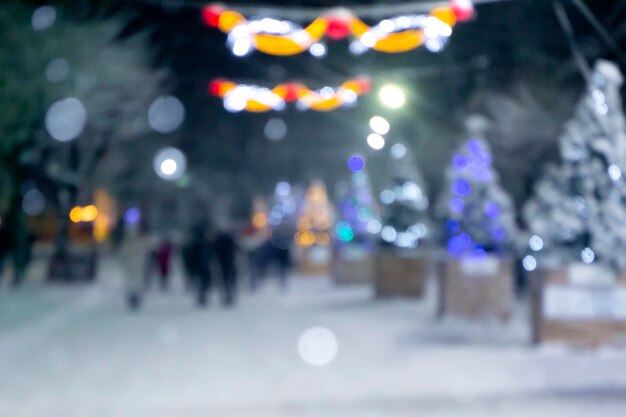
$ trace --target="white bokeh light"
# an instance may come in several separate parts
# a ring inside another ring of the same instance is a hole
[[[529,247],[534,251],[539,251],[543,248],[544,242],[543,244],[543,239],[539,236],[537,235],[533,235],[529,240]]]
[[[307,330],[301,334],[298,340],[298,352],[302,360],[308,364],[314,366],[325,366],[330,364],[335,360],[338,353],[338,341],[336,335],[329,329],[322,327],[314,327]]]
[[[385,85],[379,92],[379,96],[382,103],[386,106],[393,109],[397,109],[402,107],[405,103],[406,99],[405,95],[402,89],[395,85]]]
[[[224,105],[225,109],[231,112],[238,112],[243,111],[246,107],[247,103],[246,98],[239,94],[227,94],[224,100]]]
[[[407,151],[405,145],[401,144],[398,143],[393,145],[390,150],[391,154],[394,159],[400,159],[404,157],[406,155]]]
[[[31,22],[32,26],[35,31],[41,31],[45,30],[49,28],[55,23],[57,15],[55,7],[50,6],[41,6],[35,10],[32,16]]]
[[[390,125],[388,121],[384,118],[380,116],[375,116],[370,119],[369,124],[372,130],[376,133],[382,135],[384,135],[388,133],[390,129]]]
[[[380,135],[376,133],[371,133],[367,138],[367,142],[370,147],[375,150],[380,150],[384,148],[385,144],[385,139]]]
[[[593,263],[595,259],[595,255],[594,251],[590,248],[587,247],[581,251],[581,259],[582,259],[584,263],[588,264]]]
[[[382,227],[382,223],[379,219],[375,218],[371,219],[367,222],[367,231],[372,234],[377,234],[381,231]]]
[[[614,165],[610,165],[608,169],[608,173],[610,177],[613,181],[618,181],[622,178],[622,174],[623,175],[621,170],[618,166]]]
[[[157,152],[153,161],[153,167],[157,175],[161,178],[168,181],[180,179],[186,173],[187,161],[185,155],[178,149],[171,147],[166,147]]]
[[[284,139],[287,133],[288,129],[287,125],[283,119],[279,118],[270,118],[264,128],[264,133],[267,138],[273,141],[278,141]]]
[[[163,161],[162,161],[160,166],[160,170],[164,175],[169,176],[173,175],[176,171],[178,167],[178,165],[175,160],[171,159],[167,159]]]
[[[395,200],[396,196],[393,190],[387,189],[386,189],[381,192],[380,196],[380,200],[385,204],[392,204]]]
[[[85,127],[87,119],[87,113],[82,103],[77,98],[66,98],[53,103],[49,108],[45,117],[45,125],[48,132],[54,139],[61,141],[68,141],[76,138],[81,134]]]
[[[397,232],[394,227],[390,226],[386,226],[382,228],[381,232],[381,236],[383,240],[389,243],[391,243],[395,241],[397,237]]]
[[[537,261],[535,257],[531,255],[528,255],[523,258],[522,264],[524,269],[529,272],[534,271],[537,267]]]
[[[157,132],[166,134],[171,133],[178,129],[184,121],[185,113],[185,108],[178,98],[171,96],[160,96],[150,106],[148,114],[148,120],[151,127]]]
[[[54,83],[62,81],[68,77],[70,69],[69,62],[64,58],[56,58],[49,62],[46,68],[46,77],[50,82]]]
[[[243,38],[241,38],[236,40],[233,44],[232,49],[233,54],[239,57],[242,57],[248,55],[252,50],[252,44],[249,39]]]
[[[280,181],[276,186],[276,194],[277,194],[282,197],[287,197],[291,192],[291,186],[288,182],[284,181]]]
[[[45,198],[41,192],[37,189],[33,188],[25,193],[22,200],[22,208],[25,213],[29,216],[37,216],[41,214],[44,210],[46,205]]]
[[[309,50],[312,55],[316,57],[322,57],[326,55],[327,53],[327,48],[324,44],[320,43],[316,43],[311,46]]]

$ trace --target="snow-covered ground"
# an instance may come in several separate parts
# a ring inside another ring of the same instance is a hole
[[[0,296],[0,417],[98,417],[103,416],[162,417],[347,417],[462,416],[467,417],[626,416],[626,352],[607,350],[593,352],[530,347],[524,309],[520,307],[512,324],[492,323],[480,324],[434,320],[432,300],[375,301],[367,287],[335,288],[328,279],[296,277],[285,295],[271,285],[256,294],[244,294],[237,309],[222,309],[217,299],[206,311],[195,308],[189,296],[177,287],[168,294],[150,293],[144,309],[136,315],[126,311],[115,265],[109,261],[96,285],[68,287],[37,284]],[[314,337],[306,340],[304,356],[332,360],[327,366],[314,367],[301,358],[300,339],[304,332],[315,327],[327,328],[336,338],[338,350],[334,358],[332,340]]]

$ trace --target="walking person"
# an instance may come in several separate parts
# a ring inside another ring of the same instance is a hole
[[[171,241],[166,238],[161,241],[156,249],[156,262],[157,264],[160,282],[160,287],[162,291],[167,291],[169,284],[169,278],[173,248]]]
[[[221,275],[222,280],[223,302],[224,306],[234,306],[237,287],[236,255],[237,245],[233,233],[224,227],[217,235],[214,241],[213,247]]]
[[[150,257],[150,244],[149,240],[141,231],[139,225],[134,225],[127,228],[119,250],[120,258],[124,272],[127,297],[127,304],[130,309],[134,311],[138,310],[141,306],[145,290],[146,276],[149,271]]]
[[[272,258],[277,268],[279,282],[281,289],[286,290],[288,283],[288,275],[291,264],[291,257],[290,250],[293,239],[294,233],[293,229],[287,224],[283,224],[274,228],[272,232],[271,246],[272,250]]]
[[[211,284],[210,259],[211,251],[204,227],[198,226],[192,230],[188,240],[184,248],[184,258],[186,269],[190,275],[190,279],[194,284],[196,292],[196,302],[199,307],[203,307],[207,305],[208,301],[208,294]]]

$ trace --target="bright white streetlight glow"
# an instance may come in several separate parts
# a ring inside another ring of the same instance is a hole
[[[406,99],[403,90],[399,87],[395,85],[386,85],[379,91],[379,95],[380,99],[384,105],[390,108],[395,109],[402,107],[405,103]]]
[[[166,159],[161,163],[160,168],[161,171],[164,175],[169,176],[173,175],[176,172],[177,168],[177,164],[175,160],[171,159]]]
[[[381,150],[385,145],[385,139],[380,135],[375,133],[371,133],[367,138],[367,142],[370,147],[376,150]]]
[[[171,147],[167,147],[160,150],[155,156],[153,162],[153,166],[156,173],[162,179],[170,181],[179,179],[186,173],[187,161],[186,156],[178,149]]]
[[[371,118],[369,123],[372,130],[376,133],[382,135],[384,135],[388,133],[390,129],[390,125],[388,121],[384,118],[380,116],[375,116]]]

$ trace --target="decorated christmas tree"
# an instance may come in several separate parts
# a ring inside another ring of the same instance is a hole
[[[340,196],[340,214],[341,218],[336,227],[336,234],[340,243],[344,246],[350,245],[351,246],[358,245],[367,248],[373,248],[373,236],[380,230],[381,222],[377,216],[378,212],[378,208],[371,192],[371,185],[367,174],[364,169],[357,172],[353,172],[351,178],[351,182]]]
[[[286,224],[291,225],[295,225],[297,218],[297,202],[291,185],[287,182],[278,182],[275,188],[272,207],[269,214],[269,225],[273,228]]]
[[[437,209],[439,214],[445,221],[445,234],[449,254],[455,257],[473,255],[484,255],[488,253],[501,253],[514,245],[517,234],[512,203],[507,193],[500,187],[498,175],[492,165],[492,157],[487,142],[478,136],[461,145],[452,157],[452,162],[446,173],[446,185]]]
[[[330,234],[330,230],[334,222],[334,211],[331,203],[329,200],[324,182],[319,181],[313,181],[311,185],[306,191],[305,196],[299,216],[297,227],[298,231],[296,234],[296,244],[301,247],[320,246],[327,246],[331,243]]]
[[[391,147],[388,168],[390,177],[387,185],[380,194],[380,199],[384,205],[383,212],[383,225],[381,231],[381,238],[384,243],[401,248],[416,248],[421,241],[428,236],[430,227],[427,218],[427,211],[429,204],[424,181],[412,154],[404,144],[398,143]]]
[[[626,265],[626,193],[623,172],[626,168],[626,127],[620,93],[623,78],[616,64],[600,60],[596,65],[590,83],[580,101],[573,119],[567,123],[560,139],[560,164],[549,166],[543,176],[536,184],[533,196],[525,206],[523,216],[532,235],[529,241],[530,254],[523,260],[525,268],[532,271],[537,265],[537,259],[549,264],[557,264],[581,260],[586,263],[600,261],[617,269],[623,269]]]

